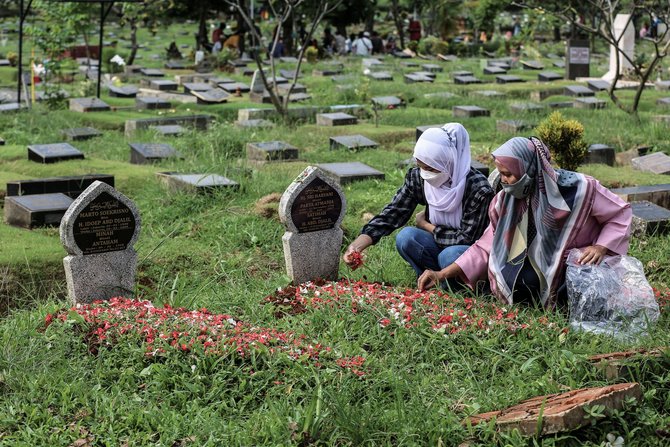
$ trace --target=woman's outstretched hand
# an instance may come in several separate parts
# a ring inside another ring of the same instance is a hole
[[[426,269],[420,276],[417,281],[417,286],[419,291],[422,292],[439,284],[440,280],[440,273],[429,269]]]
[[[582,249],[582,254],[578,261],[582,265],[596,265],[600,264],[604,257],[607,252],[607,248],[603,246],[599,245],[593,245]]]

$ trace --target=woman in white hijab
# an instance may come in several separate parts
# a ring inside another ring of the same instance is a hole
[[[417,166],[409,169],[404,183],[387,206],[364,226],[360,234],[349,246],[343,256],[343,261],[349,265],[355,265],[355,252],[361,252],[395,230],[407,224],[418,205],[425,205],[425,210],[416,214],[416,226],[403,228],[396,236],[396,246],[400,254],[416,272],[417,277],[432,266],[443,268],[454,261],[481,236],[489,221],[487,211],[494,194],[485,176],[471,167],[469,135],[463,126],[457,123],[448,123],[440,128],[430,128],[423,133],[415,145],[414,156]]]

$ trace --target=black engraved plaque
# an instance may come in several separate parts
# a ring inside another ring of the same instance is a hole
[[[330,229],[334,228],[342,210],[342,201],[337,191],[321,179],[317,177],[308,184],[298,195],[294,201],[291,210],[291,217],[299,233],[305,233]]]
[[[81,211],[75,220],[73,231],[75,242],[85,255],[125,250],[130,242],[135,231],[136,222],[132,212],[125,204],[106,192],[103,192]]]

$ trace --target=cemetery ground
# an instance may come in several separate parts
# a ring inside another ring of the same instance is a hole
[[[404,84],[401,73],[413,71],[394,58],[385,60],[395,75],[393,81],[376,81],[362,75],[360,59],[346,59],[344,72],[353,76],[341,89],[328,77],[311,76],[311,69],[328,66],[304,64],[301,80],[313,98],[294,107],[360,104],[360,124],[334,127],[317,126],[311,116],[305,122],[250,129],[234,125],[240,109],[270,106],[250,102],[248,93],[217,105],[173,103],[169,110],[136,110],[134,99],[101,97],[115,109],[109,112],[50,111],[39,103],[33,110],[0,114],[0,193],[8,181],[94,173],[114,174],[116,188],[135,201],[142,218],[142,232],[136,247],[138,254],[137,298],[155,306],[120,300],[106,306],[68,311],[62,260],[65,255],[56,228],[21,229],[0,224],[0,390],[0,444],[12,445],[112,445],[468,445],[605,445],[608,433],[623,437],[628,446],[667,445],[670,428],[670,377],[667,354],[633,359],[622,374],[614,378],[587,358],[595,354],[669,346],[670,240],[666,234],[651,234],[632,238],[630,253],[641,260],[662,304],[661,318],[648,335],[630,342],[568,330],[566,313],[494,303],[490,297],[467,294],[416,294],[414,274],[396,253],[392,236],[366,251],[364,265],[353,272],[342,264],[339,282],[288,288],[281,241],[285,229],[276,216],[278,197],[307,165],[358,160],[385,173],[385,180],[368,180],[342,185],[348,203],[343,226],[346,245],[366,221],[389,201],[403,180],[407,168],[398,166],[412,155],[416,126],[459,120],[470,132],[474,158],[491,166],[489,153],[514,134],[498,131],[496,120],[519,119],[535,125],[551,111],[547,103],[571,101],[561,90],[575,81],[537,82],[537,71],[510,70],[528,82],[497,85],[494,75],[482,75],[479,58],[439,63],[444,69],[433,83]],[[461,423],[467,416],[509,407],[531,397],[634,380],[642,385],[642,398],[610,413],[597,405],[587,408],[587,425],[579,430],[529,439],[518,432],[498,431],[493,422],[474,427]],[[650,88],[644,93],[639,125],[611,105],[602,110],[570,108],[561,111],[585,124],[587,142],[613,145],[619,153],[646,144],[661,152],[669,148],[667,123],[653,121],[664,93]],[[62,142],[62,129],[88,126],[99,129],[103,136],[71,143],[87,158],[40,165],[26,158],[27,145]],[[167,189],[155,173],[159,172],[216,173],[240,183],[240,190],[222,189],[205,195]],[[215,117],[207,130],[186,128],[180,137],[163,136],[150,129],[124,135],[125,120],[197,114]],[[611,188],[669,183],[666,176],[644,173],[625,166],[584,165],[579,169]],[[246,159],[246,142],[283,141],[300,149],[297,161],[258,163]],[[184,156],[144,165],[130,164],[129,142],[161,142],[171,144]],[[362,134],[380,144],[375,150],[330,149],[330,136]],[[453,118],[452,106],[473,104],[490,110],[491,117]],[[371,97],[400,95],[407,107],[373,111]],[[449,73],[467,69],[489,84],[455,85]],[[544,104],[541,112],[510,111],[510,105],[530,102]],[[162,52],[163,43],[143,52],[142,65],[160,69],[162,62],[148,59],[148,52]],[[533,102],[530,94],[549,88],[561,93]],[[248,84],[250,78],[234,73],[215,73]],[[477,95],[481,90],[496,90],[506,97]],[[591,69],[604,72],[608,61],[603,59]],[[0,79],[10,79],[9,71],[0,66]],[[189,70],[164,70],[169,77]],[[454,97],[425,95],[450,91]]]

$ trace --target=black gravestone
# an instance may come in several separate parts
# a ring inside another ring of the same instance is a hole
[[[615,160],[615,152],[614,148],[608,145],[604,144],[591,144],[588,149],[588,154],[585,162],[591,164],[596,163],[605,164],[609,166],[614,166]]]
[[[490,111],[486,109],[482,108],[478,106],[473,106],[466,105],[462,106],[455,106],[452,108],[453,116],[458,117],[469,117],[490,116]]]
[[[162,71],[158,69],[148,68],[142,68],[140,71],[141,74],[148,77],[164,77],[165,75]]]
[[[41,163],[53,163],[65,160],[80,159],[84,159],[84,154],[72,146],[68,143],[56,143],[54,144],[41,144],[28,146],[28,158],[29,160]]]
[[[435,124],[431,125],[417,126],[415,132],[415,143],[425,131],[431,128],[440,128],[444,126],[444,124]]]
[[[121,86],[119,87],[111,85],[109,87],[109,97],[130,98],[135,98],[139,91],[137,87],[129,85],[127,86]]]
[[[166,109],[170,109],[172,106],[171,102],[161,98],[148,96],[144,96],[140,97],[136,97],[135,100],[136,108],[139,110],[151,110]]]
[[[220,88],[229,93],[249,93],[250,89],[249,85],[243,83],[235,82],[230,83],[223,83],[219,84],[219,88]]]
[[[68,140],[75,141],[79,141],[86,140],[103,135],[100,131],[91,127],[83,127],[81,128],[71,128],[63,130],[62,133]]]
[[[103,174],[86,174],[88,175],[55,177],[38,179],[21,180],[11,181],[7,182],[6,196],[20,196],[42,194],[61,193],[65,194],[74,199],[89,186],[96,181],[100,181],[114,187],[114,176]]]
[[[638,202],[633,202],[631,206],[634,218],[632,219],[638,221],[646,234],[651,235],[658,235],[665,234],[670,228],[670,210],[659,206],[647,201],[642,201]]]
[[[565,64],[567,65],[566,74],[567,79],[575,80],[578,77],[590,77],[590,45],[588,40],[568,40],[567,44],[568,50],[566,53],[566,59]]]
[[[455,76],[454,79],[454,83],[457,84],[467,85],[470,84],[478,84],[482,82],[482,81],[477,78],[473,76]]]
[[[291,218],[299,233],[306,233],[316,231],[326,230],[334,228],[342,210],[342,201],[337,191],[320,178],[316,177],[298,194],[293,203],[291,209]]]
[[[268,142],[255,142],[247,143],[247,157],[249,160],[264,161],[294,160],[298,158],[298,148],[281,141],[272,141]]]
[[[514,75],[497,75],[495,79],[496,79],[496,83],[502,84],[511,83],[519,83],[526,82],[524,79],[518,76]]]
[[[330,149],[333,150],[342,147],[352,150],[366,149],[371,148],[373,149],[378,147],[378,143],[362,135],[347,135],[345,136],[340,136],[330,137]]]
[[[588,88],[580,85],[572,85],[564,87],[564,95],[569,96],[584,97],[588,97],[595,96],[595,92]]]
[[[52,194],[43,194],[23,196],[9,196],[5,197],[4,208],[4,214],[5,222],[11,225],[29,229],[42,226],[55,226],[59,225],[64,214],[73,201],[73,199],[62,193],[54,193]]]
[[[235,190],[239,190],[239,183],[222,176],[215,174],[181,174],[173,172],[161,172],[157,174],[167,186],[174,190],[181,190],[191,192],[199,192],[210,193],[220,189],[229,188]]]
[[[81,250],[84,255],[94,254],[125,250],[132,239],[135,231],[136,221],[130,208],[107,192],[102,192],[85,207],[76,218],[74,222],[73,234],[75,243]]]
[[[169,158],[184,158],[171,145],[162,143],[129,143],[131,150],[131,157],[130,162],[133,164],[145,164]]]
[[[377,179],[384,180],[385,174],[361,162],[341,162],[337,163],[324,163],[317,166],[342,185],[356,181],[371,179]]]
[[[503,68],[498,66],[488,66],[483,69],[483,73],[486,75],[500,75],[508,73],[506,72],[508,71]]]

